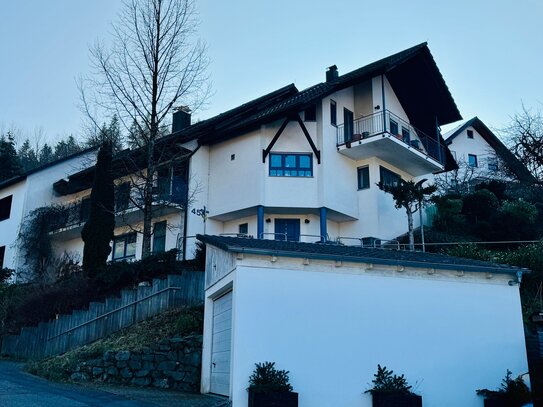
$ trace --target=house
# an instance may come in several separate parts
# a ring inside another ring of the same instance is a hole
[[[204,334],[201,391],[229,396],[233,406],[246,406],[248,381],[256,362],[273,361],[279,369],[289,370],[294,391],[299,392],[299,407],[350,407],[371,406],[371,396],[363,392],[369,389],[378,364],[404,374],[416,393],[422,395],[424,406],[449,406],[480,407],[484,402],[475,390],[482,388],[496,388],[509,368],[515,376],[528,372],[519,290],[523,269],[484,262],[427,253],[207,235],[198,238],[207,244]]]
[[[0,183],[0,268],[18,269],[24,265],[24,259],[18,255],[17,239],[21,224],[29,213],[40,207],[53,205],[63,201],[54,194],[52,186],[53,182],[70,174],[79,169],[87,167],[95,161],[96,148],[90,148],[31,170],[23,174],[4,181]]]
[[[461,124],[444,135],[446,143],[459,165],[460,169],[441,175],[451,183],[463,183],[467,186],[478,182],[491,180],[514,181],[532,183],[536,180],[527,169],[489,128],[477,116]]]
[[[157,170],[152,250],[156,252],[178,247],[185,259],[193,256],[197,233],[251,236],[255,238],[309,242],[337,242],[349,245],[377,245],[407,231],[406,215],[394,207],[393,200],[377,187],[376,183],[394,184],[401,178],[406,180],[433,179],[434,174],[455,169],[457,165],[440,133],[439,126],[459,120],[461,116],[427,46],[423,43],[342,75],[335,65],[327,69],[325,81],[301,91],[291,84],[207,120],[192,124],[189,110],[181,107],[173,114],[172,133],[157,141],[156,150],[161,159]],[[138,206],[138,172],[144,170],[141,150],[127,150],[114,157],[114,168],[117,175],[116,226],[111,260],[127,260],[140,258],[142,213]],[[66,211],[52,227],[50,232],[58,251],[82,252],[83,244],[80,233],[87,215],[94,168],[90,166],[60,177],[46,186],[65,207]]]

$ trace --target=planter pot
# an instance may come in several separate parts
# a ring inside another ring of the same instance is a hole
[[[496,398],[491,398],[489,399],[484,399],[484,407],[509,407],[510,405],[508,402],[508,401],[502,399]]]
[[[248,407],[298,407],[298,393],[294,392],[270,393],[255,393],[249,390],[249,400]]]
[[[384,393],[375,393],[372,395],[373,403],[373,407],[422,407],[422,397],[418,395],[407,395]]]

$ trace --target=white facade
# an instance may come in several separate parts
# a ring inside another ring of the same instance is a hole
[[[477,407],[482,406],[482,398],[476,395],[476,389],[497,387],[508,368],[516,375],[528,372],[518,285],[509,286],[511,275],[460,272],[451,270],[436,270],[328,261],[229,253],[208,245],[208,258],[206,268],[206,299],[201,392],[210,392],[213,366],[213,344],[212,320],[214,300],[228,292],[232,292],[230,374],[228,395],[235,407],[247,405],[248,380],[257,362],[273,361],[279,369],[289,370],[291,383],[299,394],[299,407],[348,407],[371,406],[371,396],[363,392],[369,388],[378,363],[405,375],[416,393],[422,395],[424,405],[430,407],[452,406]]]
[[[405,122],[399,125],[399,132],[404,125],[411,131],[411,140],[418,140],[416,130],[410,126],[408,118],[386,77],[381,76],[336,92],[316,103],[316,121],[303,121],[321,156],[320,164],[297,121],[291,121],[273,146],[271,153],[300,153],[312,155],[312,177],[290,177],[270,176],[270,155],[263,163],[262,152],[272,141],[284,120],[278,120],[253,131],[222,142],[201,147],[192,157],[190,165],[192,190],[200,190],[194,195],[193,210],[206,208],[209,212],[205,227],[202,217],[189,209],[187,236],[194,236],[198,233],[217,234],[238,234],[242,225],[248,223],[247,233],[252,236],[274,239],[276,219],[297,219],[300,223],[300,241],[311,242],[321,240],[320,209],[326,208],[326,238],[333,240],[341,237],[344,244],[359,244],[362,237],[376,237],[387,241],[407,232],[407,220],[405,211],[396,209],[391,196],[381,191],[376,184],[380,181],[380,167],[385,168],[401,176],[403,180],[433,179],[433,172],[442,170],[443,166],[423,152],[399,140],[386,129],[385,134],[355,143],[349,148],[338,144],[338,128],[343,127],[343,109],[353,112],[355,120],[386,110],[387,126],[389,112]],[[358,190],[357,168],[369,167],[369,188]],[[258,206],[263,206],[264,215],[263,236],[257,236]],[[336,102],[337,126],[331,123],[331,101]],[[195,238],[188,238],[189,247],[194,244]],[[387,93],[383,101],[381,88]],[[305,112],[298,112],[303,120]],[[382,125],[382,115],[378,119]]]
[[[5,246],[4,267],[16,269],[22,266],[25,261],[18,255],[17,240],[20,226],[26,216],[39,207],[62,203],[63,199],[55,195],[53,188],[53,183],[75,172],[94,164],[96,151],[87,151],[48,165],[41,169],[30,171],[26,176],[22,176],[18,182],[0,189],[0,199],[12,196],[12,201],[9,219],[0,221],[0,247]]]

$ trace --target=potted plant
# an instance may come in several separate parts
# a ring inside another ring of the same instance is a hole
[[[248,390],[249,394],[249,407],[298,407],[298,393],[293,392],[293,388],[289,381],[288,371],[275,369],[275,362],[255,363],[256,368],[250,377]]]
[[[409,385],[403,374],[399,376],[394,374],[392,370],[389,370],[385,367],[378,366],[377,372],[374,376],[373,387],[365,392],[372,393],[373,407],[422,407],[422,397],[413,393],[411,390],[412,386]]]
[[[476,390],[477,394],[485,397],[484,404],[485,407],[520,407],[526,405],[531,401],[530,390],[524,382],[521,376],[519,376],[515,379],[512,378],[512,371],[507,370],[506,376],[502,381],[501,388],[497,390],[480,389]]]

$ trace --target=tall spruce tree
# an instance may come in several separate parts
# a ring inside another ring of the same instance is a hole
[[[21,146],[18,151],[18,155],[22,166],[25,172],[33,169],[37,167],[39,163],[38,157],[36,152],[30,144],[30,141],[27,137]]]
[[[8,132],[7,137],[3,135],[0,139],[0,181],[6,180],[14,177],[21,174],[23,170],[20,163],[15,146],[14,140],[12,135]]]
[[[86,276],[93,277],[103,270],[106,264],[109,255],[111,251],[110,243],[113,238],[115,224],[114,211],[114,189],[113,176],[111,168],[112,160],[112,147],[111,143],[105,142],[99,150],[96,164],[94,181],[91,193],[91,206],[90,215],[82,230],[82,238],[84,242],[83,263],[83,270]]]

